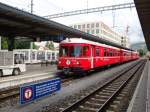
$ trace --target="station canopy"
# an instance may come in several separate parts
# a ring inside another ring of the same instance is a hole
[[[20,39],[25,38],[30,39],[33,41],[39,40],[42,41],[47,41],[52,40],[55,42],[59,42],[66,38],[81,38],[89,40],[98,42],[109,45],[129,50],[130,49],[121,46],[112,42],[108,41],[93,35],[80,31],[64,25],[58,23],[44,18],[30,13],[26,12],[10,6],[0,3],[0,35],[3,36],[11,38],[16,37]]]
[[[144,36],[148,50],[150,51],[150,0],[134,0],[135,2],[135,4],[139,18],[141,25],[144,35]]]

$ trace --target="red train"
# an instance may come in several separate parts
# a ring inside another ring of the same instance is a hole
[[[133,60],[140,58],[139,57],[138,53],[134,51],[122,49],[103,44],[96,42],[91,41],[82,39],[80,38],[70,38],[72,39],[67,39],[62,41],[60,44],[60,50],[59,54],[58,65],[57,64],[58,69],[63,71],[66,75],[67,74],[71,72],[76,73],[86,73],[86,72],[100,67],[114,64],[121,63]]]

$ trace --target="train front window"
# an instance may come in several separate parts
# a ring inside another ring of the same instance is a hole
[[[77,57],[82,56],[82,46],[70,46],[70,56],[73,57]]]
[[[68,56],[69,48],[68,46],[61,46],[60,51],[60,57],[63,56]]]

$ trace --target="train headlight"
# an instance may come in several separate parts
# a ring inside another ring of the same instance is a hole
[[[60,64],[61,64],[61,61],[57,62]]]
[[[80,64],[77,60],[76,63],[78,66]]]

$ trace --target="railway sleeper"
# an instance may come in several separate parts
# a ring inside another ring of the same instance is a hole
[[[122,102],[119,100],[115,100],[114,99],[113,104],[120,104]]]
[[[101,106],[101,104],[93,102],[86,101],[85,104],[93,105],[100,106]]]
[[[100,108],[102,106],[100,105],[102,104],[94,103],[87,102],[83,104],[83,106],[93,108]]]
[[[112,88],[112,87],[116,89],[117,88],[121,85],[110,85],[106,88]]]
[[[115,92],[117,90],[113,88],[105,88],[106,91],[111,91]]]
[[[91,99],[87,101],[85,102],[87,102],[100,104],[100,105],[104,103],[106,101],[102,99],[103,100],[95,100]]]
[[[91,97],[90,102],[92,101],[95,102],[99,102],[97,103],[102,104],[107,100],[103,99],[98,99],[92,98]]]
[[[102,95],[100,96],[96,96],[93,98],[98,99],[106,99],[106,100],[111,96],[106,96]]]
[[[106,93],[102,92],[97,95],[104,95],[108,96],[112,94],[113,93],[108,92],[104,92]]]
[[[117,96],[116,99],[121,100],[124,98],[121,96]]]
[[[106,110],[106,112],[116,112],[111,110],[110,110]]]
[[[90,112],[88,111],[95,112],[99,110],[95,108],[85,107],[81,105],[79,108],[79,112]]]
[[[101,97],[105,96],[108,97],[112,94],[108,94],[102,93],[104,94],[96,94],[95,97],[100,97],[103,96]]]
[[[114,91],[108,90],[104,90],[106,89],[103,90],[101,91],[105,93],[106,92],[111,94],[115,92]]]

